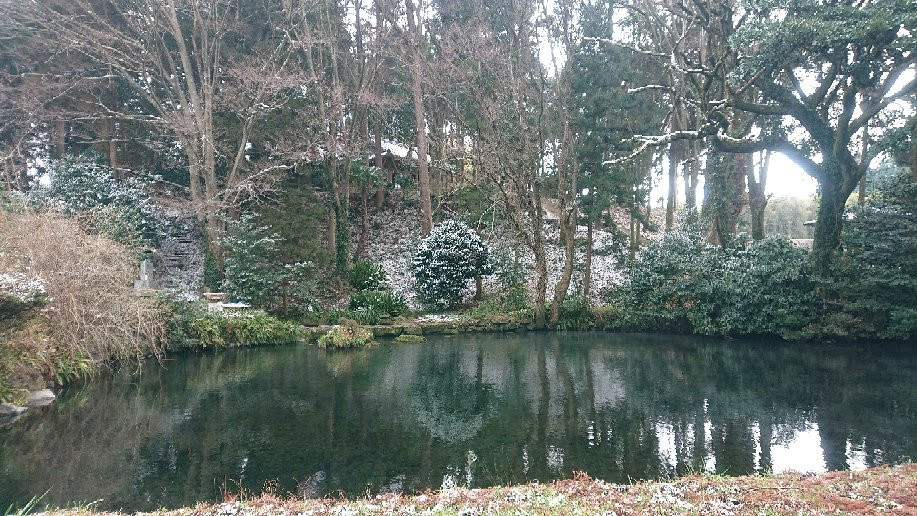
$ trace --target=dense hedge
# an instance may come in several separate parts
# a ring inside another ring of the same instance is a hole
[[[621,285],[606,293],[606,298],[620,315],[616,325],[619,329],[678,332],[728,336],[775,335],[787,338],[913,339],[917,334],[917,183],[911,174],[901,173],[881,182],[865,204],[850,213],[844,227],[841,249],[836,254],[829,275],[818,277],[811,271],[809,253],[785,239],[771,238],[727,248],[708,245],[698,230],[685,229],[673,231],[650,243],[627,265]]]
[[[826,278],[821,278],[826,311],[823,323],[827,332],[837,335],[858,338],[908,339],[917,337],[917,182],[912,174],[900,173],[880,182],[875,193],[870,196],[864,206],[855,209],[846,223],[842,237],[843,251],[832,266],[833,274]]]
[[[608,300],[621,308],[623,326],[635,329],[685,332],[709,335],[779,335],[785,337],[797,337],[813,322],[818,304],[814,289],[807,252],[794,246],[789,240],[773,238],[735,248],[722,248],[704,243],[699,233],[688,230],[676,230],[651,243],[627,266],[623,283],[608,294]]]

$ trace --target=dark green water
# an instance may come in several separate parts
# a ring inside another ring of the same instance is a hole
[[[155,361],[119,371],[62,394],[58,402],[0,430],[0,510],[47,491],[44,502],[56,504],[102,500],[97,507],[134,510],[181,506],[221,498],[224,491],[272,489],[309,496],[341,493],[350,496],[393,490],[411,492],[453,484],[473,487],[567,477],[580,470],[609,481],[668,477],[699,469],[737,475],[766,470],[818,471],[900,463],[917,457],[917,349],[905,346],[822,346],[712,341],[687,338],[572,333],[441,337],[417,345],[387,344],[357,352],[329,352],[307,347],[277,347],[175,357],[160,367]]]

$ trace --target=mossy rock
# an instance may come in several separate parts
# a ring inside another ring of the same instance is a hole
[[[423,336],[419,335],[404,334],[395,338],[394,341],[399,343],[414,344],[423,342],[425,339]]]
[[[402,333],[406,335],[414,335],[418,336],[423,335],[424,332],[422,327],[420,325],[412,324],[410,325],[406,325],[402,327]]]
[[[374,325],[369,327],[373,334],[374,338],[391,338],[399,336],[403,333],[403,327],[399,326]]]
[[[335,326],[324,335],[319,338],[317,342],[318,347],[328,349],[362,348],[374,344],[372,332],[365,328],[360,326]]]

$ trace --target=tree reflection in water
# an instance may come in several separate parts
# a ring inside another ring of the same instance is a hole
[[[48,490],[45,501],[56,504],[103,499],[100,507],[133,510],[180,506],[220,498],[223,489],[258,491],[274,480],[279,489],[310,496],[341,493],[350,496],[383,491],[415,491],[453,484],[478,486],[567,477],[576,469],[610,481],[667,477],[701,469],[733,475],[783,469],[813,470],[859,468],[917,457],[913,436],[917,434],[917,352],[902,346],[809,346],[767,342],[727,342],[678,337],[571,333],[443,337],[416,345],[386,344],[364,351],[332,352],[302,347],[239,350],[207,355],[181,355],[163,363],[147,362],[138,376],[132,366],[63,393],[58,402],[0,431],[0,505],[25,501]]]

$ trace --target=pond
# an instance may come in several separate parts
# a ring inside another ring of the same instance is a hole
[[[665,478],[698,470],[734,475],[767,471],[852,469],[911,461],[917,454],[917,351],[912,346],[879,344],[838,346],[708,340],[683,337],[570,333],[438,337],[421,344],[383,344],[363,351],[333,352],[300,346],[234,350],[208,354],[187,354],[125,367],[62,393],[58,402],[0,430],[0,510],[46,492],[42,502],[59,505],[100,500],[95,508],[145,510],[222,499],[226,492],[273,490],[305,496],[353,496],[390,491],[413,492],[452,486],[476,487],[569,477],[577,470],[608,481]]]

